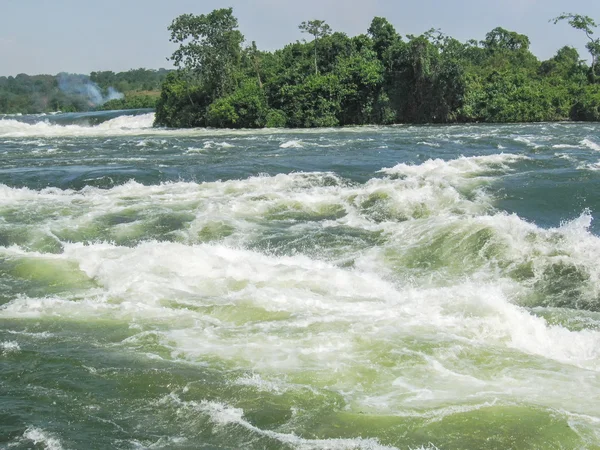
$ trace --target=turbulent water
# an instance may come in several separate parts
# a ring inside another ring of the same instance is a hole
[[[570,124],[364,127],[341,129],[237,131],[151,129],[153,114],[141,111],[136,115],[109,113],[87,115],[9,116],[0,117],[0,447],[48,449],[592,449],[600,446],[600,227],[594,219],[600,212],[600,124]]]

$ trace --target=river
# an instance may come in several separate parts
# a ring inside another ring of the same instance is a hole
[[[600,447],[600,224],[600,123],[367,127],[305,130],[169,130],[152,128],[153,112],[0,116],[0,447],[48,449],[591,449]]]

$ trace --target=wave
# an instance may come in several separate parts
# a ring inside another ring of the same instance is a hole
[[[5,244],[24,244],[43,247],[49,245],[60,246],[60,242],[86,242],[104,240],[126,245],[150,239],[164,239],[179,240],[191,244],[222,239],[236,245],[270,246],[272,227],[262,228],[260,223],[277,224],[292,228],[288,245],[307,251],[320,249],[334,257],[342,248],[324,249],[319,242],[330,237],[341,246],[357,244],[372,245],[379,240],[381,233],[396,229],[399,223],[436,216],[478,215],[492,209],[493,200],[484,190],[495,177],[511,172],[510,164],[523,158],[513,155],[464,158],[452,161],[430,160],[418,166],[401,165],[382,171],[383,177],[376,177],[359,186],[330,172],[296,173],[251,177],[247,179],[205,183],[179,182],[148,186],[132,181],[109,189],[86,187],[80,191],[48,188],[39,191],[0,185],[0,208],[11,210],[17,208],[18,214],[12,214],[13,226],[19,226],[21,231],[13,236],[8,230],[3,237]],[[298,236],[304,232],[319,233],[320,238],[315,241]],[[356,235],[347,238],[339,231],[359,229]],[[55,212],[60,206],[62,213],[57,216]]]
[[[294,148],[302,148],[303,146],[301,141],[295,140],[289,140],[291,141],[287,141],[281,144],[280,145],[279,147],[283,149]]]
[[[394,414],[423,401],[438,407],[465,400],[487,398],[483,393],[495,390],[495,396],[509,396],[522,387],[519,380],[523,360],[541,361],[556,376],[531,374],[536,384],[527,388],[527,396],[540,404],[592,413],[594,408],[584,399],[589,391],[578,377],[564,377],[575,368],[599,372],[600,332],[588,329],[570,330],[561,324],[554,324],[513,302],[525,288],[509,278],[470,280],[457,276],[449,285],[436,287],[387,278],[387,268],[367,255],[351,269],[305,256],[275,256],[216,244],[186,245],[175,243],[144,242],[132,248],[106,244],[67,244],[61,255],[34,254],[13,248],[2,251],[2,259],[14,260],[20,268],[29,267],[38,284],[52,267],[52,282],[64,286],[76,267],[93,286],[77,289],[67,296],[50,295],[42,297],[20,295],[0,309],[1,319],[39,319],[117,322],[140,330],[121,342],[120,347],[155,358],[196,363],[217,358],[232,368],[260,373],[266,380],[282,378],[297,383],[309,375],[314,388],[332,387],[343,392],[345,401],[362,410]],[[376,373],[377,384],[361,386],[360,375],[365,366]],[[552,391],[556,383],[573,394],[569,401]],[[482,366],[476,364],[492,351],[496,357]],[[501,382],[488,374],[496,370],[503,372]],[[504,360],[516,361],[513,370],[504,366]],[[465,360],[456,357],[456,352],[471,355]],[[443,390],[447,382],[453,385],[451,392]],[[418,339],[432,342],[423,348]]]
[[[21,349],[18,343],[19,342],[14,341],[8,341],[4,342],[0,342],[0,349],[2,350],[1,354],[4,355],[18,353],[22,350]]]
[[[543,147],[544,146],[530,140],[532,139],[532,138],[524,136],[518,136],[513,139],[514,142],[525,144],[528,148],[529,147],[536,149]],[[536,137],[539,138],[539,136]]]
[[[165,397],[159,402],[160,406],[170,404],[174,406],[182,417],[192,416],[198,414],[206,415],[213,424],[218,427],[236,426],[243,428],[252,434],[272,439],[283,445],[302,450],[318,450],[322,449],[335,450],[398,450],[397,447],[382,445],[377,439],[371,438],[337,439],[308,439],[297,436],[292,433],[285,433],[260,429],[246,420],[242,409],[229,406],[222,403],[211,401],[183,401],[174,394]],[[436,447],[427,447],[433,450]]]
[[[452,175],[465,176],[484,173],[490,171],[497,173],[506,172],[509,168],[509,164],[524,160],[531,159],[527,156],[507,153],[501,153],[492,155],[465,157],[463,156],[457,159],[447,161],[440,159],[430,159],[421,164],[414,165],[403,163],[397,165],[391,168],[385,168],[380,171],[386,174],[393,174],[412,175],[420,177],[434,177],[438,178],[452,176]]]
[[[582,149],[586,147],[580,145],[566,144],[556,144],[551,146],[553,147],[551,148],[558,149]]]
[[[145,131],[151,130],[154,122],[154,112],[141,115],[126,115],[114,118],[93,126],[79,125],[74,124],[64,125],[53,123],[46,121],[38,121],[34,123],[29,123],[13,119],[4,119],[0,120],[0,137],[8,138],[41,136],[46,137],[96,136],[111,135],[119,134],[124,135],[138,134]]]
[[[9,443],[8,448],[15,447],[22,448],[26,445],[28,449],[32,444],[37,448],[43,448],[46,450],[63,450],[63,446],[61,442],[54,434],[44,430],[41,428],[33,426],[29,426],[21,436],[17,438],[11,443]]]
[[[583,139],[580,144],[586,148],[597,151],[600,151],[600,145],[596,143],[589,139]]]
[[[418,145],[422,145],[432,147],[438,148],[442,147],[440,143],[423,141],[422,141],[417,142]]]
[[[528,159],[523,155],[503,154],[395,165],[360,184],[328,172],[296,173],[208,183],[181,182],[147,186],[132,181],[109,189],[87,187],[79,191],[50,188],[38,190],[0,186],[0,209],[6,222],[0,224],[0,267],[6,280],[17,280],[6,285],[0,319],[111,322],[130,330],[120,342],[109,345],[154,359],[189,364],[218,362],[232,371],[231,389],[254,389],[266,395],[291,396],[313,389],[316,397],[335,392],[336,408],[404,418],[433,410],[450,416],[498,398],[500,403],[522,398],[541,406],[592,415],[598,410],[588,393],[598,391],[596,377],[581,378],[581,370],[600,373],[600,239],[589,232],[592,216],[588,211],[558,227],[545,229],[494,208],[494,199],[487,187]],[[218,427],[236,426],[251,434],[300,448],[386,448],[370,439],[299,439],[286,428],[264,429],[245,417],[244,411],[221,397],[219,401],[190,403],[187,397],[174,405],[182,410],[195,409]]]
[[[457,333],[475,340],[471,327],[521,350],[600,371],[585,357],[599,347],[599,336],[554,327],[524,309],[540,307],[600,311],[600,240],[588,231],[592,218],[588,212],[558,228],[542,229],[515,216],[494,210],[492,197],[483,190],[490,181],[511,172],[511,165],[527,158],[519,155],[503,154],[449,160],[429,160],[419,165],[402,164],[382,170],[383,176],[358,185],[331,173],[295,173],[210,183],[171,183],[146,187],[133,181],[107,190],[89,187],[79,191],[49,188],[38,191],[0,186],[0,207],[12,212],[11,228],[18,226],[21,232],[13,236],[8,228],[0,228],[5,258],[25,259],[34,267],[50,267],[65,285],[80,285],[105,292],[101,297],[74,304],[71,300],[21,298],[3,308],[3,315],[36,313],[48,309],[70,315],[70,308],[134,318],[142,305],[149,318],[183,317],[186,308],[203,307],[199,299],[206,298],[226,309],[233,304],[248,315],[280,312],[295,318],[286,328],[322,320],[356,321],[361,324],[394,316],[389,307],[400,307],[396,323],[421,324],[437,318],[449,334]],[[323,354],[341,353],[348,345],[334,337],[320,343]],[[243,358],[237,346],[218,346],[218,353]],[[460,307],[479,310],[470,322],[461,316]],[[203,350],[182,344],[181,353],[201,354]],[[164,299],[183,297],[176,309],[164,304]],[[274,343],[273,355],[291,347]],[[416,291],[406,286],[408,279],[420,286]],[[288,363],[300,357],[289,353]]]

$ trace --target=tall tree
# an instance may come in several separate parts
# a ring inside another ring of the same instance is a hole
[[[314,44],[314,56],[315,74],[318,75],[317,50],[318,40],[322,38],[331,34],[332,30],[328,24],[321,20],[312,20],[307,22],[305,21],[300,24],[299,29],[304,33],[311,34],[314,38],[313,42]]]
[[[256,73],[258,83],[261,90],[263,89],[263,85],[260,73],[260,62],[261,64],[260,52],[259,52],[255,41],[252,41],[251,46],[247,50],[248,53],[251,60],[252,65]]]
[[[176,18],[168,28],[171,33],[170,41],[181,45],[170,57],[176,67],[193,73],[214,99],[230,93],[236,88],[236,73],[239,68],[242,50],[241,45],[244,39],[243,35],[238,29],[238,21],[233,15],[232,8],[217,9],[208,14],[196,16],[191,14],[185,14]]]
[[[593,38],[594,30],[598,25],[593,19],[588,16],[569,13],[564,13],[559,16],[551,20],[555,24],[561,21],[566,20],[574,28],[584,32],[589,41],[586,45],[586,48],[589,52],[592,58],[591,71],[592,81],[596,83],[597,79],[595,70],[595,66],[600,56],[600,38]]]
[[[368,33],[373,40],[374,45],[374,49],[377,53],[378,58],[383,61],[385,52],[391,47],[398,38],[395,28],[384,18],[380,17],[375,17],[372,21],[370,26],[368,29]]]

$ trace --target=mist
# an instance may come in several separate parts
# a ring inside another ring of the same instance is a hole
[[[112,87],[108,87],[106,94],[104,94],[99,86],[95,83],[91,81],[87,75],[61,73],[57,75],[58,86],[64,94],[78,96],[85,98],[91,106],[99,106],[111,100],[121,99],[124,98],[124,94]]]

